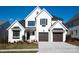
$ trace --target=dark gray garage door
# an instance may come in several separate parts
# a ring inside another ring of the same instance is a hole
[[[39,41],[48,41],[48,32],[39,32]]]
[[[61,32],[53,32],[53,41],[56,42],[62,42],[63,40],[63,33]]]

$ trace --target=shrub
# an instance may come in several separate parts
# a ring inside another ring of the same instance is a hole
[[[15,43],[17,43],[17,44],[21,43],[21,44],[25,43],[23,41],[19,41]]]
[[[31,40],[31,43],[37,43],[37,40]]]
[[[13,43],[17,43],[15,40]]]
[[[28,40],[24,41],[28,44],[32,43]]]

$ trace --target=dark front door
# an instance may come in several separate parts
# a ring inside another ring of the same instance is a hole
[[[48,41],[48,32],[39,32],[39,41]]]
[[[63,40],[63,32],[53,32],[53,41],[56,42],[62,42]]]
[[[27,40],[30,39],[30,32],[27,32]]]

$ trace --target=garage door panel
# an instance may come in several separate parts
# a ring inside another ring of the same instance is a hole
[[[53,41],[55,42],[59,42],[63,41],[63,33],[61,32],[54,32],[53,35]]]
[[[39,32],[39,41],[48,41],[48,32]]]

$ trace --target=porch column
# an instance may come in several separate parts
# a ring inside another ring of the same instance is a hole
[[[27,40],[27,32],[25,32],[24,36],[25,34],[25,40]]]

